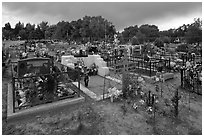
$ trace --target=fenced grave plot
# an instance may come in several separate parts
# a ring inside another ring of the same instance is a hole
[[[30,75],[26,77],[18,78],[13,77],[13,104],[14,112],[29,108],[35,106],[47,103],[49,103],[69,98],[79,97],[77,95],[79,91],[78,90],[71,82],[67,73],[59,73],[57,74],[51,75],[51,74],[36,76],[32,76]]]
[[[188,70],[186,69],[182,69],[181,72],[181,87],[199,95],[202,95],[202,82],[201,73],[200,71],[196,69],[192,69]]]

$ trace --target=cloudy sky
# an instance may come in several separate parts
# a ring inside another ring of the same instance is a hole
[[[184,24],[188,24],[193,22],[195,18],[202,18],[202,2],[173,2],[169,3],[165,2],[164,3],[160,2],[114,2],[110,3],[100,2],[95,3],[93,2],[88,2],[84,3],[80,2],[75,3],[67,2],[54,2],[56,3],[40,2],[32,3],[30,2],[26,3],[21,2],[17,3],[11,2],[2,2],[2,26],[9,21],[13,28],[16,23],[20,21],[25,24],[29,22],[32,24],[34,23],[37,24],[43,21],[47,21],[51,24],[55,24],[62,20],[71,22],[72,20],[76,20],[85,16],[85,15],[92,16],[96,16],[101,15],[106,19],[112,22],[115,26],[117,31],[122,31],[126,27],[132,25],[153,24],[158,26],[160,30],[167,30],[171,28],[176,28]]]

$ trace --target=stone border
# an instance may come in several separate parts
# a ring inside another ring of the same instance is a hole
[[[7,102],[7,120],[10,121],[15,119],[22,118],[25,116],[33,114],[36,114],[40,112],[44,112],[49,110],[53,110],[58,108],[61,107],[65,107],[69,105],[76,104],[82,102],[86,101],[84,100],[86,99],[82,96],[81,96],[77,98],[73,98],[73,99],[71,98],[58,101],[52,103],[44,104],[32,107],[18,112],[13,113],[13,105],[12,88],[12,84],[10,83],[8,83],[8,87]]]

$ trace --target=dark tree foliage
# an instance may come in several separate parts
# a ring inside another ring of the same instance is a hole
[[[186,33],[185,31],[185,36],[186,42],[190,44],[194,43],[198,43],[202,42],[202,21],[201,23],[200,19],[196,19],[198,20],[194,20],[196,21],[188,27]]]
[[[154,43],[155,43],[155,46],[160,47],[164,47],[164,43],[162,39],[161,38],[157,38]]]
[[[13,29],[8,21],[2,29],[2,39],[6,39],[17,40],[20,35],[21,40],[42,39],[55,39],[69,41],[67,42],[74,41],[81,43],[103,41],[110,42],[114,42],[114,36],[116,32],[115,26],[110,22],[101,16],[86,16],[81,19],[69,22],[67,21],[61,21],[53,25],[49,25],[48,21],[43,21],[39,24],[32,24],[28,23],[24,27],[24,23],[18,22]],[[158,26],[154,25],[145,24],[138,27],[138,25],[130,26],[125,28],[121,33],[117,33],[117,37],[120,44],[133,43],[131,42],[142,44],[146,42],[154,42],[158,41],[158,38],[162,40],[165,43],[175,43],[177,39],[181,40],[178,42],[185,42],[191,44],[193,43],[197,45],[202,42],[202,22],[200,18],[195,19],[194,23],[190,24],[184,24],[176,29],[171,29],[164,31],[159,31]],[[133,37],[137,37],[136,41]]]
[[[115,26],[110,22],[105,19],[101,16],[92,16],[94,17],[88,16],[86,16],[81,19],[74,21],[69,22],[65,21],[61,21],[59,22],[55,25],[48,25],[48,22],[44,21],[43,20],[40,24],[34,25],[29,24],[31,23],[27,23],[25,27],[23,23],[19,22],[16,24],[14,29],[12,29],[10,23],[6,23],[4,28],[3,26],[2,31],[3,35],[2,39],[17,39],[19,35],[21,38],[21,40],[40,39],[54,39],[70,41],[76,41],[85,42],[83,43],[90,41],[90,42],[99,41],[106,41],[110,42],[114,40],[114,34],[116,34]]]
[[[148,41],[151,42],[155,41],[155,39],[159,37],[159,30],[157,26],[153,25],[144,24],[146,25],[141,25],[139,28],[139,29],[141,32],[142,33],[146,36],[146,37],[145,41],[148,42]]]
[[[134,36],[131,41],[132,45],[138,45],[139,43],[138,38]]]

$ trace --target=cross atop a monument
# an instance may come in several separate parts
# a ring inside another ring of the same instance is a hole
[[[21,38],[20,36],[17,37],[19,41]]]

